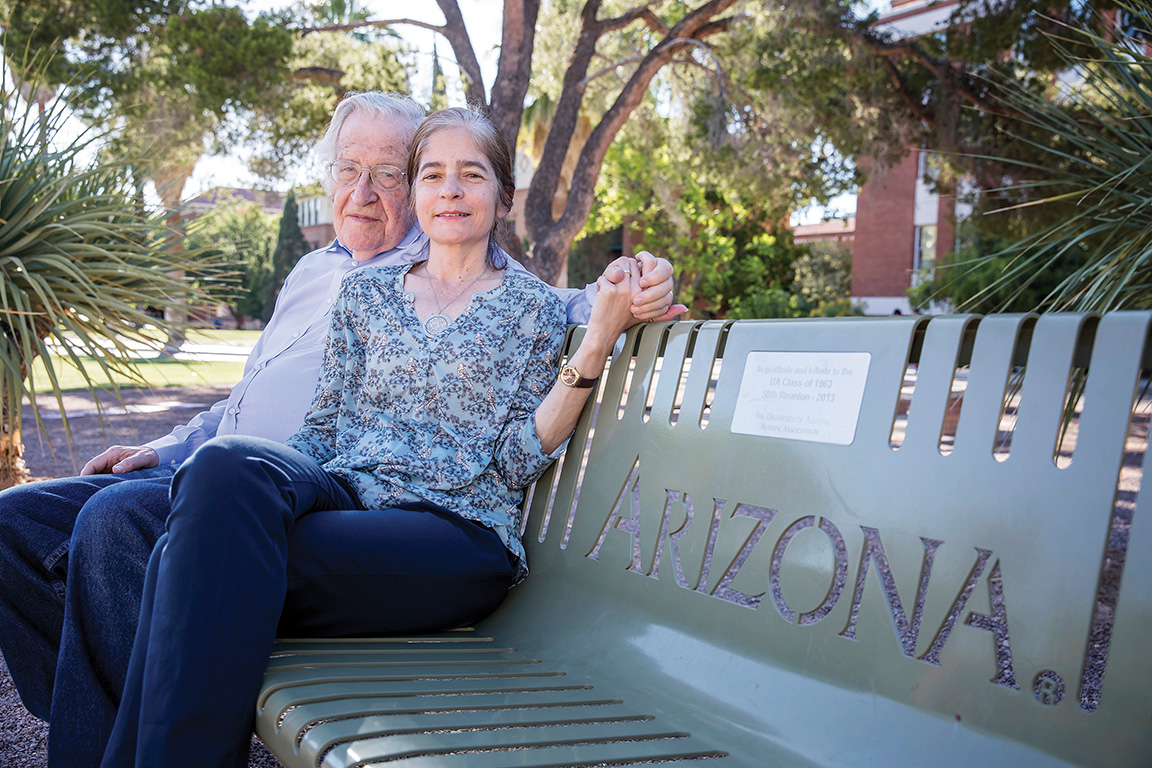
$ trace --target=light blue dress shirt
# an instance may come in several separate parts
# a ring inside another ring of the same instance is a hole
[[[311,403],[319,376],[330,315],[345,275],[367,267],[394,264],[412,264],[424,259],[427,237],[415,226],[398,246],[365,262],[357,262],[339,242],[304,255],[289,275],[279,295],[273,315],[246,361],[243,378],[234,386],[227,400],[222,400],[163,437],[144,444],[157,452],[161,464],[179,465],[199,446],[214,435],[239,434],[265,437],[282,443],[300,427]],[[594,283],[583,289],[553,289],[566,306],[569,323],[587,323],[595,293]],[[509,271],[528,272],[522,265],[510,258]]]

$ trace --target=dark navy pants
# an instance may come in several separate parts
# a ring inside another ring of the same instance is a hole
[[[421,504],[383,510],[362,510],[350,490],[308,457],[283,445],[259,438],[228,436],[207,441],[178,471],[172,485],[172,510],[165,534],[156,545],[148,566],[140,617],[124,692],[103,767],[228,768],[245,766],[258,691],[275,636],[419,633],[464,625],[482,619],[501,603],[516,574],[515,564],[495,532],[435,506]]]

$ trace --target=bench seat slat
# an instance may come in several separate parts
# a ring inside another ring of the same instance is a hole
[[[536,734],[535,738],[544,738],[543,734],[557,734],[567,738],[568,734],[591,730],[600,733],[620,733],[637,732],[653,720],[652,716],[617,704],[602,704],[598,706],[557,707],[514,710],[497,710],[411,714],[372,713],[364,716],[320,722],[308,729],[300,741],[300,753],[313,757],[325,754],[335,745],[356,740],[397,735],[426,733],[431,734],[471,731],[481,735],[485,730],[503,733],[503,738]]]
[[[424,723],[425,732],[415,729],[390,733],[375,733],[368,731],[351,735],[356,741],[347,748],[360,760],[375,760],[409,753],[499,750],[514,751],[515,746],[522,743],[549,744],[553,743],[608,742],[620,743],[630,740],[638,741],[672,738],[679,742],[684,735],[650,719],[624,722],[555,723],[546,721],[519,723],[476,724],[466,721],[456,726],[455,732],[442,727],[441,723]],[[346,733],[331,739],[330,743],[338,745],[349,739]],[[657,746],[658,751],[668,749],[668,744]]]
[[[362,666],[366,668],[395,669],[422,667],[429,669],[448,669],[465,665],[478,667],[522,666],[536,664],[538,660],[512,656],[514,649],[503,649],[501,654],[477,654],[428,657],[425,653],[416,658],[405,655],[396,656],[366,652],[321,654],[298,654],[270,659],[267,674],[274,675],[295,669],[314,668],[334,668]]]
[[[466,697],[383,698],[370,696],[359,698],[333,688],[329,699],[303,701],[290,697],[291,690],[281,692],[257,720],[257,733],[267,746],[279,755],[294,753],[302,732],[306,732],[319,723],[350,718],[386,717],[418,722],[423,718],[434,719],[459,714],[488,720],[503,718],[513,721],[522,719],[594,717],[606,711],[608,717],[636,714],[620,707],[620,700],[586,689],[521,692],[516,694],[497,693],[479,694]]]
[[[507,738],[504,742],[449,737],[415,739],[407,745],[393,743],[389,749],[388,739],[371,739],[345,747],[336,747],[329,756],[335,765],[370,765],[374,763],[402,768],[493,768],[512,765],[537,766],[564,764],[599,766],[611,761],[657,764],[662,760],[673,765],[684,756],[723,755],[714,746],[679,733],[666,732],[633,736],[558,736],[554,739],[524,738]],[[715,760],[716,768],[727,768],[722,757]]]
[[[382,667],[367,665],[349,665],[300,668],[278,672],[275,676],[269,675],[267,686],[270,691],[289,686],[313,685],[346,681],[376,682],[394,684],[431,682],[440,681],[444,682],[459,681],[456,685],[471,685],[473,681],[524,680],[537,681],[555,679],[563,676],[564,672],[533,664],[515,664],[477,666],[466,664],[455,664],[450,666],[430,667],[424,666]]]

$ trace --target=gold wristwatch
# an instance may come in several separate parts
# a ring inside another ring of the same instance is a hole
[[[584,378],[575,367],[571,365],[564,365],[561,369],[559,376],[560,382],[569,387],[576,388],[592,388],[596,383],[599,377],[593,378]]]

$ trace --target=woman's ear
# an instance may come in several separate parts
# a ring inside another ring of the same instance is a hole
[[[501,220],[510,214],[511,208],[502,204],[498,204],[496,211],[496,219]]]

